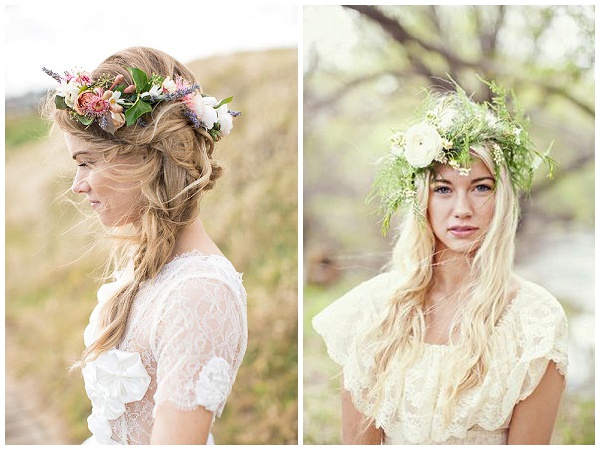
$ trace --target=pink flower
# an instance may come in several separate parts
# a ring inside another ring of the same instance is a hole
[[[93,92],[89,91],[85,91],[80,93],[76,100],[74,104],[74,108],[77,113],[81,115],[87,114],[89,106],[93,100],[97,97]]]
[[[92,79],[91,75],[87,72],[82,72],[77,74],[77,76],[76,81],[82,84],[88,85],[92,84]]]
[[[109,103],[101,98],[103,97],[96,94],[91,91],[84,91],[78,96],[74,106],[76,112],[81,115],[90,115],[97,116],[102,115],[109,109]]]

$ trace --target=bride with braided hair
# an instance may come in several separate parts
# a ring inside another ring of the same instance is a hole
[[[77,367],[81,369],[93,410],[87,421],[93,436],[85,443],[122,444],[200,444],[213,442],[210,430],[214,419],[221,415],[247,347],[246,295],[240,275],[207,234],[199,214],[199,201],[223,173],[222,165],[212,157],[216,142],[230,133],[236,112],[227,109],[232,97],[219,101],[203,93],[191,71],[166,53],[151,48],[133,47],[108,56],[93,72],[67,72],[63,75],[43,69],[60,84],[49,97],[49,117],[63,133],[77,170],[71,189],[90,202],[101,223],[114,232],[114,249],[106,271],[113,277],[98,290],[98,301],[84,334],[86,348]]]
[[[549,444],[565,380],[568,359],[566,316],[560,304],[546,289],[513,274],[514,243],[518,220],[518,193],[530,190],[534,168],[545,161],[552,169],[553,161],[533,148],[523,119],[509,112],[505,91],[494,83],[486,83],[494,95],[491,102],[476,103],[456,84],[456,92],[440,96],[432,93],[422,118],[405,131],[394,134],[390,153],[384,158],[374,186],[375,198],[380,198],[384,215],[383,226],[386,231],[395,212],[402,211],[402,220],[389,269],[348,292],[312,319],[314,327],[324,340],[330,357],[342,367],[342,435],[345,444]]]

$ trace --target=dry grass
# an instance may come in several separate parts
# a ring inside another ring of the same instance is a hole
[[[234,132],[218,145],[216,155],[230,168],[213,192],[204,199],[201,213],[207,229],[244,277],[248,298],[249,341],[247,354],[222,417],[216,422],[214,432],[218,442],[224,444],[291,444],[297,442],[297,93],[297,51],[289,49],[231,55],[189,64],[210,93],[218,97],[234,95],[232,108],[244,112],[236,121]],[[58,199],[69,187],[72,164],[61,140],[20,135],[7,119],[7,136],[9,127],[17,139],[7,143],[6,180],[6,369],[31,388],[41,408],[55,412],[56,427],[65,430],[62,443],[79,443],[89,435],[85,420],[91,409],[80,376],[67,376],[67,368],[79,355],[83,347],[82,333],[95,302],[96,281],[106,257],[106,243],[101,241],[89,252],[90,245],[95,239],[93,221],[86,221],[74,207]]]

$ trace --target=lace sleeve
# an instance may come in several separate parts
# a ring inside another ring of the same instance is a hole
[[[549,361],[554,361],[559,372],[566,377],[568,364],[568,332],[566,315],[560,303],[549,293],[537,286],[537,298],[529,303],[521,318],[522,337],[520,343],[523,349],[522,353],[513,373],[517,380],[523,380],[519,390],[517,401],[525,399],[535,390],[546,370]]]
[[[329,305],[312,319],[312,324],[314,329],[324,340],[330,358],[345,368],[349,354],[353,348],[352,344],[358,334],[373,325],[374,321],[384,306],[396,285],[397,274],[389,272],[377,276],[360,284]]]
[[[156,405],[166,401],[183,410],[192,410],[198,406],[202,406],[220,416],[235,379],[244,352],[247,335],[242,302],[234,289],[227,283],[217,279],[204,277],[194,277],[178,284],[164,300],[164,307],[159,309],[154,338],[157,367],[157,390],[154,397]]]

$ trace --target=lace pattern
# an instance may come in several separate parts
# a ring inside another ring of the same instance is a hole
[[[398,361],[391,361],[394,378],[385,381],[384,390],[384,401],[377,413],[365,394],[369,388],[366,375],[374,363],[372,355],[363,347],[358,347],[356,337],[367,331],[384,309],[387,300],[398,285],[398,275],[391,272],[376,277],[362,284],[332,304],[313,319],[313,327],[324,338],[330,358],[343,366],[344,386],[352,395],[355,406],[364,414],[375,419],[375,423],[384,429],[388,442],[410,444],[463,442],[468,444],[471,439],[497,440],[503,430],[507,431],[515,404],[528,397],[538,385],[550,360],[555,361],[559,372],[566,376],[567,362],[567,331],[566,318],[562,307],[545,289],[521,279],[521,289],[497,325],[490,339],[490,350],[494,358],[488,373],[480,385],[462,395],[452,418],[448,424],[443,421],[442,410],[446,397],[444,378],[448,361],[457,352],[453,346],[424,344],[421,358],[408,368],[399,366]],[[473,434],[474,427],[482,431]]]
[[[241,278],[227,259],[218,255],[205,255],[197,250],[177,257],[165,266],[154,280],[143,283],[133,305],[123,339],[115,350],[131,363],[137,357],[140,364],[136,366],[137,384],[127,380],[138,394],[141,386],[138,381],[144,379],[145,387],[141,397],[121,402],[122,412],[115,417],[118,408],[109,414],[93,414],[87,422],[97,441],[108,443],[131,444],[149,444],[157,406],[165,401],[181,410],[191,410],[202,406],[220,416],[246,350],[247,336],[246,295]],[[131,274],[121,273],[118,279],[101,287],[98,292],[98,302],[84,334],[85,345],[90,345],[97,332],[96,322],[100,306]],[[94,403],[94,393],[98,386],[98,379],[91,375],[93,365],[89,362],[83,372],[87,390]],[[116,400],[125,400],[114,395],[108,400],[118,407]],[[123,373],[123,367],[117,368],[113,360],[113,372]],[[102,424],[108,420],[110,431]],[[143,378],[140,367],[148,378]]]

